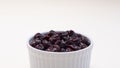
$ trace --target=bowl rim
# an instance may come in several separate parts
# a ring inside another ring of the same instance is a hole
[[[87,35],[87,34],[75,32],[82,35],[86,37],[87,37],[90,42],[90,45],[87,47],[86,48],[74,51],[66,52],[53,52],[41,50],[35,48],[30,45],[29,42],[31,38],[29,38],[29,40],[27,42],[27,47],[31,49],[36,52],[38,52],[50,54],[68,54],[72,53],[81,52],[93,47],[93,43],[94,45],[92,38]],[[45,33],[47,32],[43,32],[41,33]],[[32,38],[34,36],[33,34]]]

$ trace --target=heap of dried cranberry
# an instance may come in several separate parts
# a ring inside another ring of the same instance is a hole
[[[80,34],[75,33],[73,30],[65,31],[57,32],[52,30],[47,33],[42,34],[40,33],[35,34],[34,38],[33,36],[32,38],[29,42],[31,46],[40,50],[48,51],[55,52],[67,52],[74,51],[86,48],[87,47],[90,45],[90,41],[84,36]]]

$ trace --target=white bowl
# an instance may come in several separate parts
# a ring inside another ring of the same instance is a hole
[[[90,38],[86,36],[90,41],[91,43],[89,46],[83,49],[75,51],[69,52],[50,52],[39,50],[35,48],[28,44],[28,48],[30,57],[30,67],[33,68],[89,68],[90,62],[91,52],[93,45],[93,43]]]

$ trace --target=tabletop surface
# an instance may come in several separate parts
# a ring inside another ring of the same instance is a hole
[[[49,0],[44,1],[40,0],[41,1],[36,0],[32,1],[33,0],[27,1],[28,0],[14,1],[15,0],[8,1],[4,1],[0,0],[0,50],[0,68],[29,68],[29,58],[27,46],[29,38],[38,32],[45,32],[51,30],[71,30],[71,29],[78,33],[87,34],[93,40],[94,44],[92,52],[91,63],[90,68],[120,68],[120,18],[120,1],[118,0],[114,0],[106,1],[108,0],[102,1],[98,0],[98,1],[80,1],[74,0],[76,1],[70,0],[71,1],[64,0],[66,1],[60,0],[55,1],[57,0],[47,1]]]

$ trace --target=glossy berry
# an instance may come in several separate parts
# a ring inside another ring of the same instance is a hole
[[[36,38],[35,41],[35,43],[39,44],[40,42],[41,44],[41,40],[38,38]]]
[[[71,48],[66,48],[66,52],[74,51],[71,49]]]
[[[30,45],[34,47],[36,44],[35,40],[33,39],[32,38],[29,42]]]
[[[41,38],[42,36],[43,35],[39,33],[35,33],[37,34],[33,37],[36,38]]]
[[[60,50],[60,46],[58,45],[54,45],[52,46],[57,49],[58,52]]]
[[[39,44],[34,47],[41,50],[44,49],[44,46],[41,44]]]

